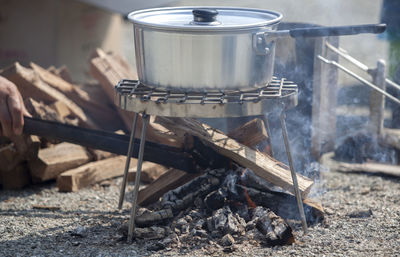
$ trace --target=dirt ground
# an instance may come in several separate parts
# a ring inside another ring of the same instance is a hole
[[[398,235],[400,224],[400,179],[362,174],[345,174],[326,170],[321,173],[321,184],[315,187],[317,196],[322,202],[326,210],[326,221],[309,229],[309,234],[303,236],[301,231],[296,231],[296,243],[288,246],[270,248],[239,245],[233,253],[224,253],[219,245],[197,249],[177,248],[166,248],[160,251],[150,251],[146,249],[152,242],[144,242],[129,244],[122,240],[118,228],[128,220],[130,204],[126,202],[123,211],[117,211],[118,192],[121,179],[117,178],[102,186],[98,185],[72,193],[58,193],[54,183],[30,187],[21,191],[0,191],[0,256],[176,256],[242,256],[246,255],[255,256],[387,256],[396,256],[400,251],[400,239]],[[41,205],[59,207],[59,210],[48,210],[34,209],[33,205]],[[131,184],[128,190],[132,190]]]

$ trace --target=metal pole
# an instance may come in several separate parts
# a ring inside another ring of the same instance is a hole
[[[136,126],[138,117],[138,113],[135,113],[132,126],[129,144],[127,155],[123,179],[120,191],[120,196],[119,200],[118,209],[121,209],[123,205],[125,193],[126,186],[128,173],[130,164],[130,161],[133,153],[134,145],[134,138],[136,131]]]
[[[143,122],[141,134],[140,144],[138,157],[138,161],[136,174],[135,185],[133,193],[132,207],[131,212],[129,223],[128,236],[128,243],[132,242],[133,237],[135,229],[135,221],[136,215],[137,201],[138,191],[140,183],[140,177],[142,166],[146,136],[146,131],[150,116],[146,114],[143,114],[142,119],[143,117]]]
[[[270,125],[268,121],[268,115],[266,114],[265,113],[262,117],[262,119],[264,123],[264,125],[266,129],[268,137],[268,141],[271,151],[271,157],[272,157],[276,156],[274,155],[274,151],[272,145],[271,139],[272,137],[270,127]]]
[[[384,95],[393,101],[398,104],[400,104],[400,100],[393,96],[388,93],[372,83],[371,83],[343,66],[334,61],[328,60],[322,57],[323,56],[318,56],[319,59],[324,62],[328,64],[333,65],[340,69],[346,73],[350,75],[359,81],[372,88],[377,91],[383,95]]]
[[[294,190],[300,215],[301,220],[304,234],[307,233],[307,224],[303,206],[302,199],[299,188],[296,173],[295,171],[292,157],[289,143],[287,131],[285,118],[286,118],[285,110],[283,109],[280,116],[282,131],[285,147],[287,155],[293,183],[294,187]]]

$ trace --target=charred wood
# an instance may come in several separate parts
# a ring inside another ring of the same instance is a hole
[[[196,178],[182,186],[168,192],[162,197],[161,204],[164,208],[162,209],[171,208],[174,213],[175,213],[186,208],[192,204],[197,197],[204,197],[211,192],[217,189],[221,183],[221,179],[219,177],[225,172],[224,168],[219,170],[213,170],[201,176]]]
[[[168,208],[169,209],[163,209],[158,211],[150,212],[146,212],[141,215],[137,216],[135,221],[136,225],[140,227],[156,225],[157,224],[161,224],[166,222],[170,219],[174,217],[172,210]]]

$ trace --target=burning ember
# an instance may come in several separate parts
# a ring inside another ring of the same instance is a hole
[[[257,245],[272,246],[290,244],[294,242],[292,227],[299,225],[299,220],[295,197],[286,193],[275,191],[259,179],[254,173],[247,169],[238,168],[234,170],[217,169],[219,170],[212,170],[180,187],[170,191],[163,196],[160,201],[148,207],[140,209],[136,221],[137,228],[135,234],[137,242],[147,244],[149,249],[156,250],[168,247],[195,248],[207,247],[212,245],[223,249],[223,251],[230,252],[237,249],[237,245],[245,242]],[[317,221],[321,216],[316,209],[308,205],[304,205],[309,223]],[[126,236],[127,227],[123,227],[122,232]],[[152,242],[148,239],[158,239]]]

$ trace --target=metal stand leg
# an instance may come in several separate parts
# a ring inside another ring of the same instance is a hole
[[[133,153],[134,145],[134,138],[136,131],[136,127],[138,115],[138,113],[135,113],[135,115],[133,121],[130,138],[127,156],[124,173],[123,180],[120,191],[120,196],[119,200],[118,209],[121,209],[123,205],[127,180],[128,173],[130,164],[130,161]]]
[[[140,181],[140,177],[142,166],[144,151],[145,142],[146,138],[146,134],[147,126],[149,122],[150,116],[146,114],[143,114],[142,119],[143,117],[143,124],[141,134],[140,144],[138,157],[138,161],[136,174],[135,185],[133,193],[132,207],[131,212],[129,223],[128,236],[128,243],[132,242],[133,237],[135,229],[135,220],[136,216],[137,200],[138,192]]]
[[[280,118],[284,142],[287,155],[293,183],[294,187],[294,190],[300,215],[302,223],[303,231],[305,233],[307,233],[307,224],[303,206],[302,199],[298,185],[297,177],[296,174],[290,149],[289,141],[287,131],[285,117],[286,119],[286,115],[284,110],[283,109]]]
[[[262,116],[262,119],[264,123],[264,125],[266,129],[268,137],[268,142],[270,147],[271,153],[271,157],[274,157],[274,153],[271,140],[272,135],[271,133],[270,126],[268,120],[267,114],[266,114]]]

